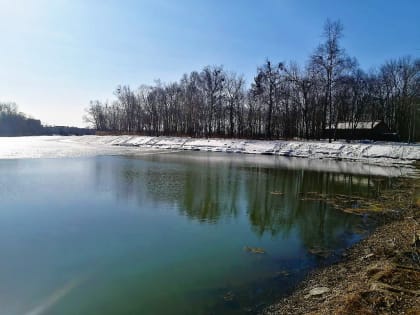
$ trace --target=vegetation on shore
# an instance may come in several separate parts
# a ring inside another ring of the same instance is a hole
[[[221,66],[208,66],[199,71],[184,74],[179,81],[166,84],[158,80],[154,86],[141,85],[136,91],[127,86],[119,86],[115,92],[116,100],[103,102],[96,100],[90,102],[85,119],[100,131],[123,132],[151,135],[206,137],[271,138],[290,138],[297,137],[311,139],[323,137],[324,131],[335,126],[341,121],[348,121],[353,130],[363,121],[383,120],[392,131],[398,133],[402,141],[420,140],[420,119],[420,60],[408,56],[388,61],[377,69],[366,72],[360,68],[356,59],[348,55],[340,42],[343,35],[343,28],[340,22],[328,20],[324,27],[324,40],[309,57],[305,66],[301,66],[294,62],[273,62],[268,60],[258,68],[253,82],[247,87],[243,76],[227,71]]]

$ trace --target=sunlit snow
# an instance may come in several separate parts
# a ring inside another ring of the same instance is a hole
[[[211,158],[212,162],[220,163],[229,162],[275,164],[280,167],[294,169],[328,171],[340,173],[366,174],[388,176],[397,176],[406,175],[414,170],[409,164],[416,160],[420,160],[420,146],[416,145],[347,143],[336,142],[272,141],[229,139],[201,139],[174,137],[118,136],[88,136],[76,137],[47,136],[43,137],[34,137],[0,138],[0,159],[42,158],[85,157],[103,155],[139,155],[169,153],[184,150],[239,153],[247,153],[248,154],[218,155],[211,155],[211,157],[200,155],[186,155],[185,159],[196,159]]]

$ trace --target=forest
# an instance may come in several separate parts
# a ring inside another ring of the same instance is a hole
[[[0,136],[26,136],[49,135],[61,135],[65,136],[70,135],[78,135],[95,134],[94,130],[86,128],[82,128],[63,126],[46,126],[42,125],[40,120],[27,117],[24,113],[19,112],[17,105],[14,103],[10,103],[0,102]]]
[[[178,82],[166,83],[157,80],[153,86],[143,85],[136,89],[126,85],[117,87],[114,93],[115,99],[111,101],[92,100],[86,111],[85,121],[99,131],[114,133],[128,133],[158,136],[227,137],[265,139],[322,139],[326,129],[334,128],[340,122],[347,122],[354,130],[360,122],[384,121],[392,132],[396,132],[400,140],[410,142],[420,140],[420,59],[406,56],[387,61],[377,68],[366,71],[361,69],[356,58],[349,56],[341,44],[343,26],[340,21],[327,20],[324,25],[322,41],[309,57],[304,66],[294,62],[274,62],[267,59],[257,70],[252,83],[247,85],[243,76],[226,70],[221,66],[206,66],[202,70],[184,74]]]
[[[24,114],[19,112],[16,104],[12,103],[0,103],[0,136],[15,136],[34,135],[38,135],[42,134],[42,127],[41,122],[42,121],[26,117]]]

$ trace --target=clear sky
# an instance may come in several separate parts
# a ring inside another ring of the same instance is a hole
[[[342,43],[349,54],[357,58],[362,68],[366,70],[379,64],[388,59],[407,55],[420,56],[420,1],[360,0],[345,1],[287,0],[208,0],[0,0],[0,101],[15,101],[19,106],[20,110],[49,124],[84,126],[82,119],[84,110],[92,99],[113,99],[113,92],[118,84],[129,84],[134,88],[142,84],[150,84],[159,78],[166,82],[179,79],[183,73],[201,69],[204,65],[222,65],[228,70],[244,74],[249,84],[258,66],[267,58],[276,61],[294,60],[302,64],[321,40],[322,28],[326,19],[340,19],[344,26],[344,37]]]

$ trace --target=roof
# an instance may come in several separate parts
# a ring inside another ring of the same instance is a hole
[[[382,121],[360,121],[359,123],[358,121],[354,129],[361,130],[366,129],[373,129],[379,125]],[[336,129],[334,125],[331,126],[331,129],[350,130],[352,130],[353,128],[353,123],[349,122],[339,122]],[[330,129],[328,125],[326,128],[327,130]]]

